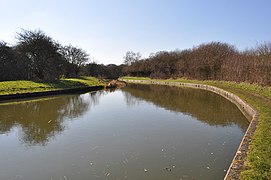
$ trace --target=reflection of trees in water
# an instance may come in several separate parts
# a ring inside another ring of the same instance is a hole
[[[143,100],[147,101],[171,111],[180,112],[191,115],[201,121],[210,125],[227,126],[225,125],[237,124],[240,128],[244,130],[247,128],[248,123],[243,115],[235,105],[230,102],[222,97],[213,93],[206,91],[197,89],[183,88],[179,88],[170,86],[148,85],[131,84],[123,89],[126,100],[127,105],[135,105],[139,103],[139,101]]]
[[[17,126],[21,127],[22,133],[20,139],[27,144],[32,145],[39,144],[44,145],[53,137],[58,133],[62,132],[65,128],[64,120],[68,119],[73,119],[83,115],[86,112],[93,106],[98,105],[99,99],[103,93],[99,91],[83,95],[64,96],[60,97],[53,98],[45,100],[25,102],[19,103],[20,104],[2,105],[0,107],[0,133],[3,134],[8,133],[13,127]]]
[[[124,95],[126,103],[128,106],[132,106],[139,105],[140,102],[143,98],[136,97],[132,95],[129,91],[129,88],[125,88],[125,90],[122,90],[125,92]]]

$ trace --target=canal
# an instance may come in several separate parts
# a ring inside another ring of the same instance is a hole
[[[249,123],[236,106],[218,95],[204,90],[165,86],[131,84],[124,88],[110,92],[106,91],[93,92],[77,95],[68,95],[20,101],[11,103],[0,103],[0,180],[58,180],[75,179],[80,180],[97,179],[120,180],[124,179],[135,180],[162,180],[199,179],[223,179],[247,128]]]

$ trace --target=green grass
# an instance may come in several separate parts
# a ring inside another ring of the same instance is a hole
[[[71,88],[84,87],[89,86],[104,85],[104,82],[96,78],[83,76],[84,77],[76,78],[72,78],[62,79],[57,82],[53,83],[39,82],[28,81],[24,80],[12,81],[8,81],[0,82],[0,95],[9,94],[25,93],[30,92],[40,92],[54,90],[66,89]]]
[[[154,81],[182,82],[187,83],[192,83],[205,84],[215,86],[233,93],[237,95],[244,100],[256,108],[260,113],[259,122],[251,143],[249,148],[248,155],[245,162],[245,167],[242,171],[241,175],[241,179],[271,179],[271,87],[264,87],[256,84],[240,83],[221,81],[205,81],[182,79],[155,80]],[[130,77],[122,77],[125,81],[125,79],[142,80],[142,78]]]
[[[151,78],[145,77],[133,77],[126,76],[122,77],[122,79],[133,80],[151,80]]]
[[[69,78],[61,79],[62,84],[65,84],[71,86],[89,86],[104,85],[104,82],[103,81],[98,79],[94,77],[84,76],[83,76],[79,78]]]

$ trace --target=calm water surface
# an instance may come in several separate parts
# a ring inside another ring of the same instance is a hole
[[[222,179],[231,161],[248,125],[247,121],[235,106],[220,96],[201,90],[152,85],[129,85],[128,87],[112,92],[103,91],[78,95],[58,96],[58,97],[19,102],[15,104],[0,104],[0,180],[61,180],[71,179],[82,180],[109,179],[120,180],[124,179],[137,180],[169,180],[192,179]]]

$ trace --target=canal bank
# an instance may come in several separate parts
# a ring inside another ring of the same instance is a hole
[[[231,164],[224,179],[240,179],[242,170],[244,169],[245,163],[249,149],[250,142],[251,142],[258,123],[259,117],[259,113],[255,108],[245,101],[236,95],[223,89],[214,86],[203,84],[196,83],[174,82],[167,81],[151,80],[145,80],[121,79],[129,83],[155,84],[186,87],[192,88],[196,88],[205,90],[213,92],[222,96],[227,99],[233,103],[243,112],[246,117],[249,117],[250,124],[242,140]]]
[[[10,100],[20,99],[31,98],[40,97],[56,95],[67,94],[73,94],[82,93],[104,89],[104,86],[90,86],[88,87],[80,87],[76,88],[64,89],[48,91],[38,92],[20,93],[14,94],[0,95],[0,103],[1,101]]]
[[[105,82],[93,77],[81,76],[83,77],[61,79],[57,81],[53,82],[39,82],[23,80],[11,81],[6,81],[0,82],[0,102],[2,101],[20,99],[40,97],[56,95],[67,94],[85,93],[85,92],[101,90],[105,87]]]

